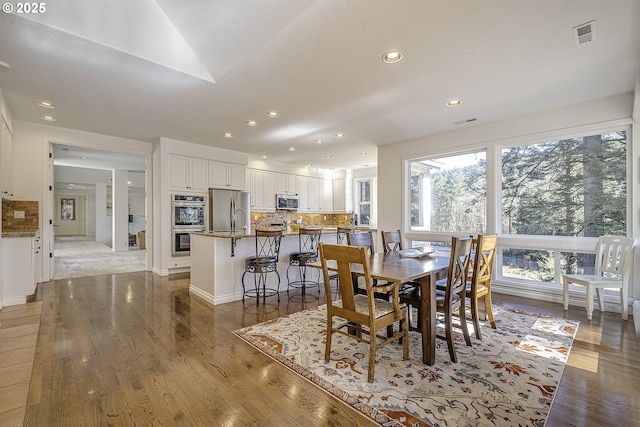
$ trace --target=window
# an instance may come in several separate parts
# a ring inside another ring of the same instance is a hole
[[[371,225],[375,224],[372,212],[374,211],[373,206],[373,196],[374,192],[373,185],[373,179],[360,179],[355,181],[356,187],[356,213],[359,226],[360,225]]]
[[[412,231],[429,231],[452,232],[481,233],[486,229],[486,154],[484,150],[472,153],[453,156],[415,160],[411,162],[410,195],[410,218]]]
[[[626,216],[627,188],[626,175],[626,131],[614,132],[509,148],[502,150],[502,233],[509,234],[578,236],[625,235],[627,231]]]
[[[550,137],[516,146],[492,146],[485,150],[464,154],[447,153],[436,157],[413,158],[407,161],[408,176],[405,221],[411,226],[405,228],[409,246],[423,242],[448,243],[450,235],[475,234],[496,231],[500,236],[495,268],[495,280],[520,285],[527,283],[555,288],[564,272],[593,272],[594,256],[592,251],[596,237],[603,235],[627,236],[631,226],[629,221],[630,207],[629,154],[631,146],[628,140],[629,128],[617,126],[613,128],[584,131],[557,138]],[[486,204],[492,207],[490,212],[486,212]]]

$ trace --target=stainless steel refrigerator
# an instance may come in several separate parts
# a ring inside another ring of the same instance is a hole
[[[250,193],[246,191],[213,189],[209,189],[209,230],[214,231],[231,231],[229,230],[242,231],[246,226],[246,233],[250,233]]]

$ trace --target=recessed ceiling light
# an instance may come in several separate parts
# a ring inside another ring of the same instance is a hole
[[[0,61],[0,67],[7,68],[5,69],[10,69],[10,65],[7,63],[3,61]]]
[[[395,63],[401,60],[402,56],[401,52],[395,51],[391,51],[385,53],[382,58],[385,63]]]
[[[253,127],[258,125],[258,122],[253,120],[249,120],[251,121],[246,121],[246,125],[251,126]]]
[[[268,157],[266,155],[262,155],[262,158],[265,159]]]
[[[130,185],[131,185],[131,181],[127,181],[127,184]]]
[[[41,101],[37,103],[39,104],[38,105],[42,107],[52,109],[56,108],[57,107],[53,104],[45,101]]]
[[[453,99],[447,102],[447,106],[457,106],[461,104],[461,99]]]
[[[85,156],[80,157],[84,160],[85,160],[89,159]]]
[[[42,116],[41,115],[41,119],[47,121],[54,122],[57,120],[54,117],[46,115]]]
[[[291,147],[287,149],[289,150],[288,151],[292,152],[297,150],[296,149],[295,147]]]
[[[319,139],[315,141],[315,143],[320,144],[324,144],[325,141],[321,139]]]
[[[229,132],[226,132],[222,134],[223,137],[228,138],[232,138],[233,136],[233,134]]]
[[[271,111],[267,113],[267,116],[271,118],[277,118],[279,117],[279,113],[274,111]]]
[[[341,133],[339,133],[335,135],[337,139],[338,138],[345,138],[345,134]]]

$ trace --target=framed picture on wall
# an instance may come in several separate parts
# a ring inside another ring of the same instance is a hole
[[[61,221],[75,221],[76,217],[75,206],[75,198],[61,198]]]

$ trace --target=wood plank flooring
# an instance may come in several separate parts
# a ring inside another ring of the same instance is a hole
[[[42,307],[41,301],[27,304],[5,307],[0,312],[0,426],[22,426],[25,413],[34,357]]]
[[[41,320],[24,419],[24,426],[98,426],[145,425],[168,426],[353,426],[372,425],[368,420],[238,339],[230,332],[236,329],[324,303],[324,296],[308,290],[306,299],[296,289],[290,299],[283,290],[280,303],[273,296],[257,309],[254,299],[213,306],[188,293],[189,275],[159,277],[147,271],[49,282],[38,286],[37,300],[42,304]],[[584,308],[571,307],[566,316],[581,322],[547,425],[551,427],[568,426],[638,425],[640,418],[640,340],[636,339],[632,320],[623,323],[619,314],[594,312],[594,321],[587,321]],[[493,303],[559,316],[565,315],[562,305],[495,294]],[[23,384],[27,366],[16,367],[0,373],[21,378]],[[12,415],[0,408],[0,425],[14,425],[2,416],[21,418],[20,410]],[[6,338],[19,348],[22,334]],[[6,340],[1,339],[0,361]],[[24,339],[25,346],[34,340]]]

